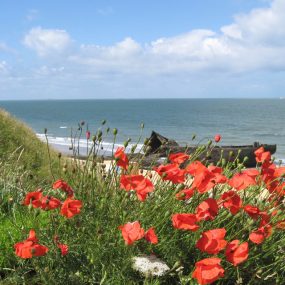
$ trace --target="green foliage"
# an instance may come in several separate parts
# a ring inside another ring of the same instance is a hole
[[[51,163],[56,172],[57,165],[57,156],[55,151],[50,150],[51,160],[49,160],[47,145],[39,140],[31,129],[23,123],[13,117],[7,112],[0,109],[0,161],[13,161],[12,167],[19,166],[30,178],[35,179],[38,183],[46,180],[50,180],[51,176],[49,168]]]

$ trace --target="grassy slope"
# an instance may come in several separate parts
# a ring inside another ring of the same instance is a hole
[[[32,130],[26,125],[10,115],[9,113],[5,111],[0,109],[0,161],[6,161],[11,159],[11,154],[13,154],[13,159],[18,161],[18,166],[24,167],[22,169],[29,172],[38,180],[46,179],[50,173],[49,168],[49,164],[48,153],[46,145],[38,139]],[[54,162],[53,164],[56,165],[56,152],[51,150],[51,157]]]

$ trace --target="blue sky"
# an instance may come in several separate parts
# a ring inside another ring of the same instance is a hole
[[[285,76],[285,0],[222,0],[138,1],[125,0],[93,1],[88,0],[76,1],[65,0],[31,1],[2,0],[0,4],[0,99],[40,99],[113,98],[155,98],[162,97],[171,98],[244,97],[284,97]]]

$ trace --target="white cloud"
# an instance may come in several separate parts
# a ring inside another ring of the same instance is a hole
[[[30,30],[26,35],[23,42],[27,47],[36,51],[39,56],[45,56],[64,52],[67,48],[71,45],[72,41],[69,35],[65,30],[53,29],[44,29],[40,27],[37,27]]]
[[[237,15],[231,24],[221,27],[218,32],[203,29],[197,30],[193,30],[187,33],[172,37],[164,38],[160,38],[150,43],[142,44],[138,43],[133,39],[129,37],[118,43],[111,46],[87,45],[81,45],[79,52],[70,57],[70,61],[95,68],[96,72],[104,71],[108,71],[147,73],[162,73],[193,72],[209,70],[215,70],[219,72],[231,72],[236,73],[245,72],[249,72],[253,70],[285,70],[285,0],[275,0],[266,8],[255,9],[248,13]]]

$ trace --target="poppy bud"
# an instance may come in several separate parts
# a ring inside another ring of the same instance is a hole
[[[80,125],[81,123],[81,126],[83,126],[85,125],[85,121],[81,121]]]
[[[209,140],[207,144],[207,145],[209,148],[212,144],[212,140]]]
[[[113,131],[114,136],[116,136],[118,132],[117,128],[114,128]]]
[[[192,140],[195,140],[196,136],[196,134],[193,134],[192,136]]]
[[[60,159],[62,156],[61,152],[58,153],[58,158]]]
[[[44,128],[44,134],[47,134],[47,128]]]
[[[221,135],[220,134],[216,134],[214,138],[215,142],[218,143],[221,139]]]
[[[110,129],[109,126],[106,130],[106,133],[109,133]]]
[[[105,125],[106,121],[105,119],[103,120],[102,120],[101,124],[104,125]]]
[[[90,136],[91,134],[89,130],[87,131],[86,132],[86,139],[89,140],[90,138]]]
[[[149,139],[147,137],[144,141],[144,145],[148,145],[149,141]]]
[[[128,141],[125,141],[124,143],[124,147],[127,148],[128,144]]]
[[[229,157],[232,157],[234,153],[232,152],[234,151],[230,151],[229,153]]]
[[[93,143],[95,143],[97,139],[97,136],[95,134],[92,138]]]
[[[243,162],[244,163],[248,161],[250,159],[246,156],[245,155]]]
[[[144,129],[144,123],[141,123],[141,129]]]
[[[98,138],[102,137],[102,131],[100,130],[98,130]]]
[[[137,147],[137,145],[136,144],[132,146],[131,151],[133,153],[134,153]]]

